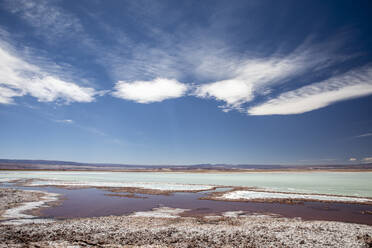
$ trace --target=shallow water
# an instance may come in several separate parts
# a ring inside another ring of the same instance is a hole
[[[116,196],[109,196],[112,192],[95,188],[75,189],[67,189],[52,187],[15,187],[26,190],[39,190],[53,193],[57,193],[63,196],[63,200],[60,205],[41,209],[41,217],[64,219],[66,218],[87,217],[94,217],[114,215],[128,215],[134,212],[143,211],[149,211],[154,208],[165,206],[174,208],[191,209],[181,215],[184,216],[198,216],[222,214],[227,211],[243,211],[249,214],[257,213],[260,214],[276,214],[286,217],[300,217],[306,220],[324,220],[339,221],[366,224],[372,225],[372,215],[363,214],[363,211],[372,211],[372,205],[366,205],[334,203],[306,202],[302,204],[264,203],[252,202],[233,202],[206,200],[200,200],[200,198],[206,196],[207,192],[193,193],[176,193],[169,195],[157,195],[135,194],[144,198],[131,198]]]
[[[168,172],[164,173],[154,172],[82,172],[70,171],[66,172],[44,171],[0,171],[0,182],[6,180],[27,178],[25,179],[35,178],[53,180],[59,180],[75,182],[86,182],[105,183],[109,182],[136,183],[169,183],[192,184],[231,186],[249,186],[263,188],[277,191],[290,192],[315,193],[354,196],[361,196],[372,197],[372,172],[287,172],[231,173],[172,173]]]

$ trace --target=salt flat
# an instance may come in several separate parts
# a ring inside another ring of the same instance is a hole
[[[89,172],[65,171],[61,172],[55,171],[0,171],[0,181],[6,181],[18,179],[39,179],[49,181],[58,181],[68,184],[79,184],[83,183],[88,185],[129,185],[133,183],[136,185],[142,184],[143,187],[159,187],[163,189],[166,187],[171,187],[181,189],[187,185],[200,185],[198,186],[188,186],[196,190],[206,188],[210,185],[255,187],[269,190],[282,192],[309,193],[364,197],[372,197],[372,172],[280,172],[234,173],[176,173],[138,172]]]

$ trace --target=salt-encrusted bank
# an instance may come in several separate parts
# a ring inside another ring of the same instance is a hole
[[[79,182],[71,181],[49,180],[33,180],[30,182],[28,182],[24,185],[31,186],[55,186],[78,187],[92,187],[115,188],[137,188],[154,190],[167,191],[196,191],[209,190],[214,188],[214,186],[208,185],[183,184],[171,183],[159,183],[153,182],[155,183],[127,182],[97,182],[85,181]]]
[[[54,193],[49,193],[40,191],[32,190],[23,191],[19,190],[9,189],[1,189],[1,201],[2,203],[0,207],[1,219],[6,220],[0,223],[4,225],[11,224],[22,224],[27,223],[46,222],[52,220],[42,219],[33,219],[36,217],[25,212],[29,211],[34,210],[44,207],[46,207],[48,203],[57,201],[59,195]]]
[[[223,195],[215,198],[215,199],[226,200],[283,200],[290,199],[299,200],[318,201],[341,202],[346,202],[365,203],[372,204],[372,199],[368,198],[351,197],[337,196],[330,195],[308,194],[291,193],[275,192],[255,191],[249,190],[237,190],[221,194]]]
[[[0,188],[0,211],[8,217],[18,218],[11,222],[2,222],[0,226],[0,248],[7,247],[91,247],[95,246],[110,247],[250,247],[372,247],[372,226],[326,221],[303,221],[299,218],[293,219],[282,218],[263,215],[248,215],[241,211],[227,212],[220,216],[200,218],[190,217],[179,217],[186,210],[163,207],[144,212],[137,212],[130,216],[111,216],[95,218],[84,218],[63,220],[48,222],[38,219],[30,219],[21,211],[35,207],[45,206],[41,203],[56,199],[56,195],[47,195],[43,192],[37,191],[24,191]],[[28,222],[24,225],[9,225],[23,223]]]

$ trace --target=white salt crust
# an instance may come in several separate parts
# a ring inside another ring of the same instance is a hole
[[[234,191],[226,193],[217,198],[222,200],[225,199],[237,200],[242,199],[246,200],[269,199],[288,199],[311,200],[329,201],[336,202],[359,202],[363,203],[370,202],[372,203],[372,200],[367,198],[358,198],[354,197],[334,196],[323,195],[311,194],[295,194],[287,193],[265,192],[252,191],[242,190]]]
[[[30,191],[33,192],[39,192],[44,194],[45,195],[41,197],[39,201],[33,202],[25,202],[23,203],[19,206],[14,208],[8,209],[3,213],[2,218],[12,219],[8,221],[1,222],[1,224],[15,224],[36,223],[42,223],[49,222],[52,220],[42,219],[32,219],[36,216],[28,215],[30,214],[26,214],[23,212],[47,206],[46,203],[51,202],[59,200],[58,199],[59,194],[42,192],[40,191]]]
[[[227,217],[236,218],[242,215],[244,215],[244,212],[242,211],[227,211],[223,213],[222,216]]]
[[[146,217],[165,218],[176,218],[181,217],[178,215],[190,209],[171,208],[167,207],[161,207],[159,208],[155,208],[150,211],[147,211],[135,212],[130,216],[135,217]]]
[[[119,182],[80,182],[49,180],[38,180],[28,183],[27,182],[27,186],[44,186],[48,185],[52,186],[62,186],[83,187],[87,186],[92,187],[116,187],[120,188],[125,187],[130,187],[148,189],[168,191],[191,191],[208,190],[213,189],[213,186],[207,185],[180,184],[174,183],[140,183],[132,182],[134,183],[127,182],[129,183]]]

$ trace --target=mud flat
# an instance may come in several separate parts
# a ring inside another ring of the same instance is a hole
[[[328,221],[304,221],[298,218],[284,218],[276,216],[262,215],[246,215],[243,211],[235,212],[231,211],[221,216],[189,217],[179,217],[188,209],[180,209],[165,207],[148,211],[136,212],[129,216],[111,216],[91,218],[80,218],[61,220],[55,220],[51,222],[36,222],[19,224],[11,222],[0,222],[0,247],[151,247],[326,247],[372,247],[372,226]],[[0,189],[2,213],[19,208],[29,202],[39,202],[46,197],[50,200],[54,197],[42,192],[28,192],[10,189]],[[16,212],[23,215],[25,209]]]

